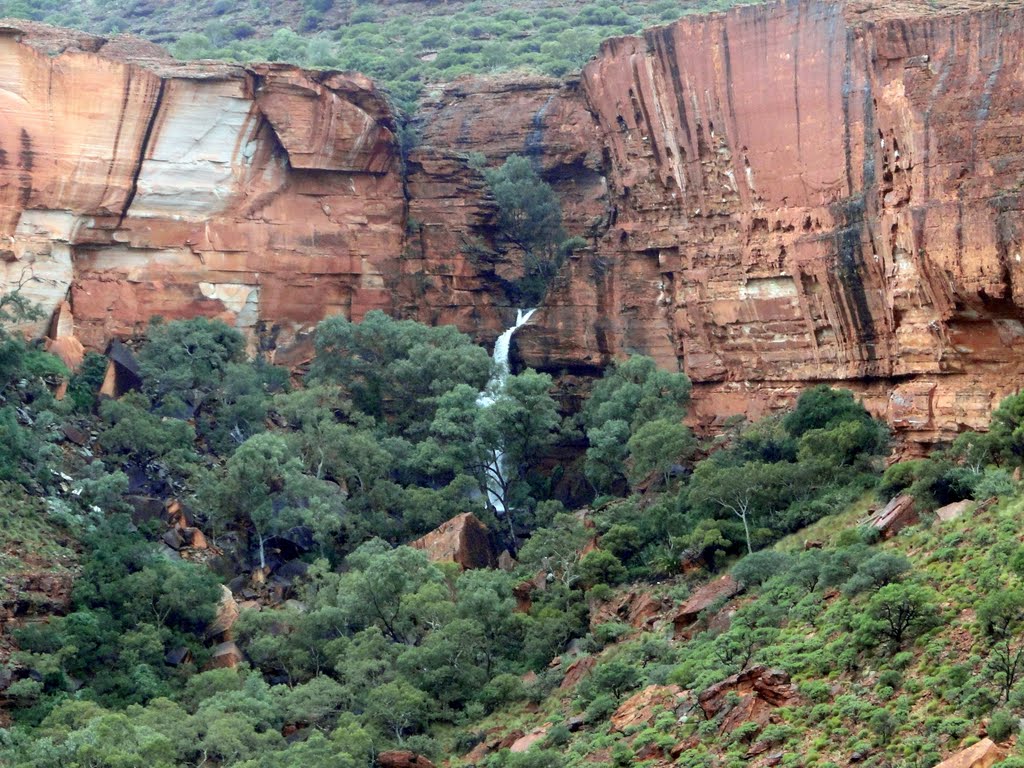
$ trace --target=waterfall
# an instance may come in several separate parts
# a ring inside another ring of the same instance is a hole
[[[477,401],[478,405],[485,408],[494,403],[496,395],[500,393],[504,387],[510,372],[508,359],[512,337],[519,328],[526,324],[535,312],[536,308],[518,310],[515,324],[503,332],[495,342],[493,357],[495,371],[487,386],[479,395]],[[501,514],[505,511],[500,488],[494,476],[504,476],[503,453],[497,452],[493,461],[487,465],[487,494],[489,503]]]

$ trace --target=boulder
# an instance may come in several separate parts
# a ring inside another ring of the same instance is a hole
[[[192,660],[192,655],[190,650],[184,646],[180,646],[167,652],[164,659],[166,664],[170,666],[179,666],[183,664],[188,663]]]
[[[985,738],[972,746],[958,752],[938,764],[935,768],[988,768],[1004,759],[1007,755],[1007,750],[994,742],[989,738]]]
[[[389,750],[378,754],[376,760],[376,765],[380,768],[434,768],[434,764],[430,760],[423,756],[407,750]]]
[[[525,752],[535,745],[542,741],[546,736],[552,724],[548,723],[522,736],[512,743],[508,750],[513,753],[520,753]]]
[[[481,742],[472,748],[470,752],[463,756],[463,762],[469,766],[476,766],[486,759],[489,754],[493,751],[493,746],[486,742]]]
[[[632,727],[649,724],[659,714],[664,711],[674,711],[685,698],[687,694],[678,686],[674,685],[663,686],[651,685],[635,694],[622,703],[611,717],[611,729],[621,733]]]
[[[634,628],[651,630],[658,619],[663,618],[669,603],[663,598],[654,596],[649,591],[629,590],[596,607],[591,614],[590,625],[592,629],[604,623],[615,621],[623,622]]]
[[[597,662],[597,658],[593,656],[584,656],[573,661],[566,670],[566,673],[559,685],[559,690],[567,690],[574,687],[593,670]]]
[[[182,537],[186,546],[193,549],[208,549],[209,545],[207,539],[200,529],[193,527],[187,527],[181,530]]]
[[[437,528],[419,539],[412,542],[409,546],[425,551],[431,562],[455,562],[464,569],[491,567],[495,565],[496,560],[486,526],[472,513],[463,513],[443,523]]]
[[[108,364],[104,379],[98,394],[105,397],[116,398],[131,390],[140,388],[142,381],[142,376],[140,368],[132,350],[118,339],[114,339],[107,352]]]
[[[62,336],[45,342],[47,351],[59,358],[71,372],[76,372],[84,360],[85,354],[85,348],[79,340],[72,336]]]
[[[971,500],[962,500],[941,507],[935,510],[935,514],[938,520],[945,522],[949,522],[962,516],[970,510],[974,508],[976,503]]]
[[[679,609],[673,618],[674,631],[676,638],[683,637],[702,612],[715,604],[733,597],[741,593],[744,589],[743,585],[733,578],[731,574],[727,574],[703,586],[693,593]]]
[[[495,748],[499,750],[504,749],[509,749],[517,741],[525,735],[523,731],[518,729],[515,729],[496,742]]]
[[[880,532],[882,538],[889,539],[905,527],[918,522],[918,515],[915,508],[915,498],[908,494],[902,494],[893,498],[885,507],[871,515],[866,523]]]
[[[536,573],[533,578],[522,581],[513,588],[513,595],[517,602],[516,611],[522,613],[528,613],[532,606],[532,595],[536,592],[541,592],[545,591],[548,585],[548,575],[546,571],[542,570]]]
[[[240,609],[231,591],[225,586],[221,585],[221,596],[217,606],[217,612],[215,618],[206,628],[206,637],[221,637],[227,640],[231,629],[239,617]]]
[[[90,439],[89,433],[82,429],[70,424],[67,424],[62,427],[62,433],[67,440],[79,446],[84,446],[88,444]]]
[[[697,703],[709,720],[725,711],[720,732],[728,733],[743,722],[754,722],[763,726],[769,722],[776,708],[796,703],[800,698],[786,671],[758,665],[731,676],[711,686],[698,695]],[[732,707],[733,695],[739,700]]]
[[[233,668],[244,662],[244,657],[238,646],[233,641],[225,641],[216,646],[213,650],[212,656],[203,669],[208,670],[224,668]]]
[[[504,571],[510,572],[514,570],[517,564],[517,562],[507,550],[503,550],[498,557],[497,564],[498,568]]]

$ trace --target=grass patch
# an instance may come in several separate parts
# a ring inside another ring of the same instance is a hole
[[[834,544],[837,536],[844,531],[857,525],[857,523],[868,515],[870,507],[876,503],[874,492],[867,492],[845,510],[821,519],[781,539],[774,545],[774,549],[781,552],[792,552],[804,550],[805,542],[811,541],[822,542],[826,547]]]

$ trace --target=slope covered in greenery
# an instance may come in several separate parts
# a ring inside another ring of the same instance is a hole
[[[1022,550],[1017,534],[1022,504],[1011,470],[1020,464],[1021,396],[1004,403],[987,435],[968,434],[930,459],[882,468],[889,435],[848,392],[821,387],[806,391],[793,412],[734,427],[706,442],[681,425],[691,388],[685,376],[658,371],[648,358],[635,357],[608,369],[578,414],[558,411],[548,376],[523,370],[482,409],[477,396],[493,373],[487,353],[451,328],[430,328],[372,313],[359,325],[334,317],[317,329],[317,357],[302,387],[293,388],[285,371],[245,357],[242,336],[216,321],[155,322],[135,350],[141,386],[117,399],[96,399],[101,361],[91,356],[61,401],[50,393],[67,372],[56,359],[4,332],[1,472],[7,516],[4,537],[40,536],[41,525],[73,546],[68,557],[80,561],[66,615],[16,630],[4,694],[14,724],[0,733],[0,761],[13,766],[370,766],[382,750],[398,748],[453,762],[481,743],[487,766],[630,765],[650,759],[689,765],[745,765],[757,755],[777,754],[784,765],[895,764],[930,768],[941,756],[975,739],[984,723],[995,739],[1012,737],[1021,707]],[[466,509],[485,520],[494,542],[517,556],[514,568],[461,571],[403,544]],[[694,703],[698,693],[760,663],[782,670],[797,692],[763,720],[730,719],[738,693],[708,717]],[[146,499],[185,502],[188,519],[211,539],[214,558],[195,562],[168,555],[163,518],[143,515]],[[917,495],[923,522],[880,544],[875,529],[850,522],[875,493],[884,499],[907,488]],[[232,631],[245,663],[218,669],[210,627],[224,580],[250,602]],[[676,615],[683,600],[729,569],[746,592],[711,602],[682,633]],[[1003,500],[952,523],[933,523],[926,511],[942,502],[994,496]],[[652,685],[672,692],[621,727],[615,712]],[[506,455],[499,482],[506,515],[487,509],[485,489],[498,449]],[[568,474],[585,478],[595,495],[582,511],[560,489]],[[587,444],[578,461],[553,465],[548,459],[557,444]],[[259,585],[286,565],[292,575],[280,593]],[[518,734],[535,731],[537,744],[522,753],[507,750]],[[645,601],[658,607],[639,624],[630,624],[629,607]],[[281,563],[281,541],[306,540],[295,560]],[[589,657],[578,683],[561,684],[571,665]],[[811,524],[822,548],[795,547]]]

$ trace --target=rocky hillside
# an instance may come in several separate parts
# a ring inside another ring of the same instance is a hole
[[[840,765],[989,766],[1015,754],[1004,765],[1017,764],[1016,724],[1007,713],[1016,707],[1016,682],[1017,628],[1020,614],[1018,525],[1022,502],[1018,499],[992,506],[944,508],[874,547],[865,548],[855,511],[738,563],[732,574],[707,583],[632,584],[592,609],[588,639],[556,660],[543,675],[548,693],[531,704],[503,709],[475,728],[474,745],[457,765],[545,765],[538,753],[548,755],[551,765],[637,765],[835,766]],[[1008,619],[1014,635],[999,634]],[[824,540],[806,538],[827,531]]]
[[[372,307],[433,323],[451,323],[490,342],[513,318],[516,295],[507,289],[523,256],[495,241],[495,209],[481,170],[517,153],[527,156],[561,197],[566,231],[585,240],[558,275],[534,323],[519,337],[518,358],[543,371],[592,374],[626,351],[650,354],[664,367],[685,370],[695,382],[698,423],[783,407],[807,382],[845,382],[911,441],[929,443],[981,425],[997,399],[1016,386],[1021,335],[1018,268],[1021,167],[1016,85],[1024,64],[1016,51],[1021,9],[1015,2],[931,12],[806,1],[736,10],[608,41],[578,80],[518,76],[462,80],[425,99],[402,144],[388,103],[367,79],[271,65],[180,64],[133,38],[98,38],[10,21],[1,39],[0,207],[6,278],[51,310],[68,294],[78,336],[90,349],[139,330],[149,317],[199,314],[227,318],[285,363],[303,360],[303,336],[318,319],[339,312],[356,319]]]
[[[506,73],[432,85],[408,115],[369,76],[279,64],[180,61],[138,36],[104,37],[11,18],[0,24],[0,661],[0,764],[21,768],[308,768],[557,767],[818,768],[1018,768],[1024,696],[1023,395],[1018,390],[1024,329],[1022,278],[1024,2],[877,5],[795,0],[691,18],[608,40],[577,76]],[[142,2],[127,17],[181,18],[183,4]],[[72,4],[66,12],[108,18],[109,6]],[[340,17],[342,4],[325,4],[317,25]],[[409,5],[377,9],[390,25]]]

